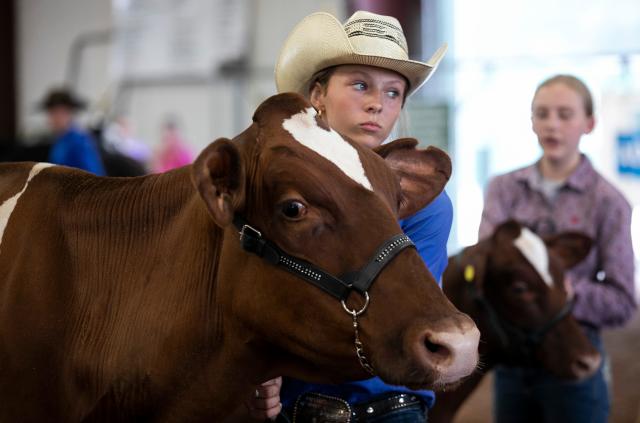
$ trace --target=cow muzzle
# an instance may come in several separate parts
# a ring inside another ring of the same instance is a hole
[[[444,387],[456,382],[469,375],[475,370],[478,363],[478,345],[481,334],[473,321],[466,314],[459,313],[450,318],[451,322],[448,329],[435,331],[429,328],[418,334],[416,340],[409,340],[410,344],[409,349],[420,367],[432,369],[434,377],[432,384],[436,387]]]

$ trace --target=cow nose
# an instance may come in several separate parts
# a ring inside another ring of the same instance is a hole
[[[424,331],[418,342],[417,349],[418,360],[427,366],[432,368],[438,373],[437,384],[447,385],[471,374],[476,368],[478,361],[478,345],[480,337],[480,332],[474,323],[468,316],[460,314],[447,329],[438,331],[428,330]]]
[[[593,375],[599,367],[602,359],[600,354],[596,351],[595,352],[583,354],[576,358],[571,365],[572,373],[577,380],[582,380]]]

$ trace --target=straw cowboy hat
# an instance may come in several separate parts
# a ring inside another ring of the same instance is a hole
[[[331,14],[320,12],[309,15],[294,28],[285,41],[275,68],[275,75],[278,92],[290,91],[307,94],[309,80],[317,72],[329,67],[344,64],[358,64],[374,66],[392,70],[406,77],[409,83],[407,96],[418,89],[431,75],[444,55],[447,48],[446,43],[438,49],[427,63],[409,60],[406,39],[397,18],[357,10],[343,25]]]

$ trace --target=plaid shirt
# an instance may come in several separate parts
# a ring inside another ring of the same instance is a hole
[[[636,308],[634,285],[634,258],[631,239],[631,207],[622,194],[594,170],[588,158],[582,154],[581,163],[560,188],[553,200],[546,198],[541,188],[541,177],[537,163],[494,178],[490,181],[485,197],[485,204],[479,231],[480,239],[489,236],[497,225],[510,218],[516,219],[542,235],[570,230],[583,232],[593,238],[593,246],[587,258],[572,269],[569,273],[576,295],[576,303],[573,313],[578,320],[599,328],[620,326],[629,320]]]

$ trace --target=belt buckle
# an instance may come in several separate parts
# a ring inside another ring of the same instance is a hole
[[[402,393],[375,399],[357,404],[353,406],[353,414],[355,422],[366,421],[370,418],[381,416],[396,410],[414,406],[422,404],[421,403],[420,399],[414,395],[411,395],[406,393]]]
[[[352,410],[347,401],[340,398],[313,392],[300,395],[295,403],[293,413],[293,423],[319,422],[328,423],[350,423]]]

